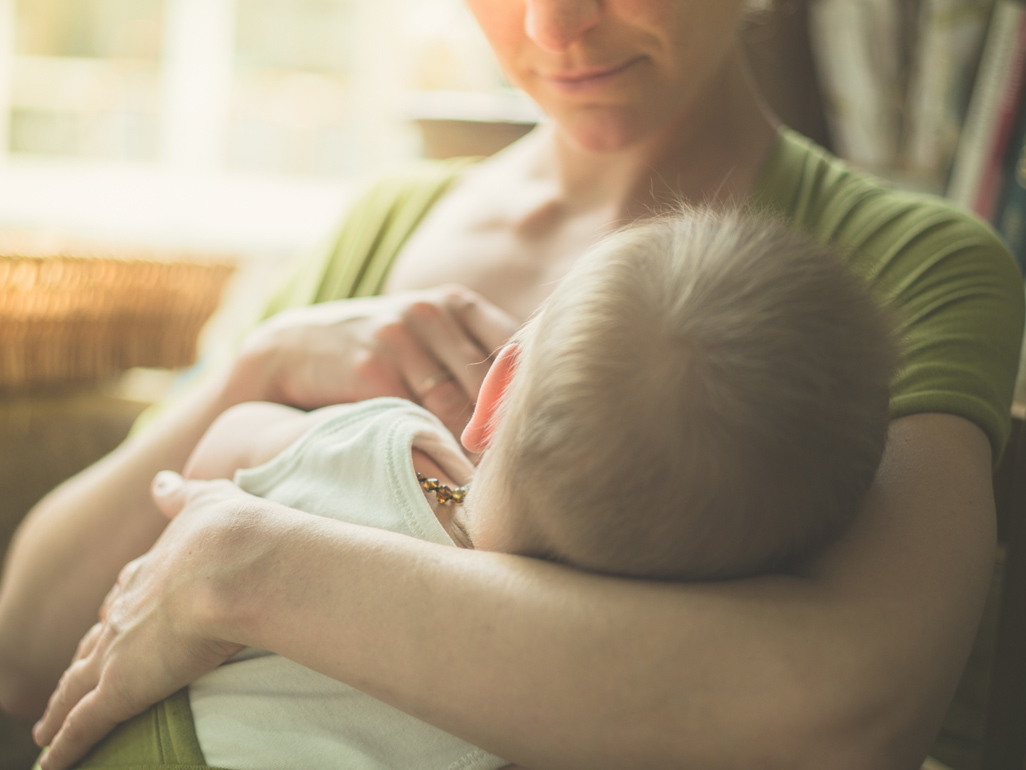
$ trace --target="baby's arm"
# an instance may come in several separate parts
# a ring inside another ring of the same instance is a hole
[[[186,463],[183,475],[187,478],[202,479],[232,479],[237,470],[254,467],[270,460],[318,423],[326,419],[331,408],[308,412],[274,403],[252,402],[238,405],[226,410],[216,419],[197,444]]]

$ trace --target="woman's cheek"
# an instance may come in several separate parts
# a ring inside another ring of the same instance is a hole
[[[524,30],[525,12],[524,3],[517,0],[468,0],[468,6],[482,31],[499,60],[505,66],[504,59],[510,58],[525,38]]]

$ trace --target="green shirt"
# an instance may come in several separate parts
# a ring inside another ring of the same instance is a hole
[[[1023,281],[1006,247],[986,224],[942,199],[895,190],[840,161],[795,132],[784,130],[761,175],[752,207],[781,214],[819,240],[836,245],[848,253],[851,267],[896,308],[901,319],[903,364],[891,387],[891,418],[926,412],[942,412],[964,417],[980,426],[990,439],[996,463],[1010,430],[1010,413],[1021,342],[1023,318]]]
[[[853,270],[867,279],[875,291],[892,302],[901,317],[904,364],[891,386],[892,418],[923,412],[942,412],[965,417],[981,427],[989,437],[996,461],[1009,433],[1011,402],[1019,355],[1024,313],[1023,281],[1009,253],[987,225],[939,198],[897,191],[842,162],[794,132],[784,129],[760,176],[751,208],[780,216],[824,242],[834,244],[848,254]],[[388,178],[371,187],[350,209],[330,247],[304,262],[267,308],[266,314],[323,301],[381,293],[390,269],[406,240],[470,161],[420,163],[405,174]],[[92,768],[191,767],[202,762],[193,729],[185,690],[117,728],[81,766]]]
[[[896,308],[902,323],[903,366],[892,384],[892,418],[923,412],[943,412],[967,418],[983,429],[990,439],[996,461],[1006,441],[1023,324],[1023,282],[1007,249],[987,225],[942,199],[895,190],[844,163],[793,131],[784,128],[758,180],[752,203],[753,210],[772,213],[849,254],[851,267]],[[348,297],[380,294],[389,271],[406,240],[469,161],[445,163],[424,163],[405,175],[382,180],[358,200],[347,215],[331,247],[304,263],[267,309],[267,316],[285,308]]]

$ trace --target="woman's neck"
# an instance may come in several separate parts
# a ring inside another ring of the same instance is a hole
[[[746,200],[752,192],[776,136],[777,123],[753,88],[738,53],[733,53],[702,95],[657,135],[622,150],[602,152],[584,150],[554,123],[541,127],[533,139],[540,174],[556,174],[555,181],[566,200],[584,208],[615,208],[624,220],[673,208],[682,200],[695,204]]]

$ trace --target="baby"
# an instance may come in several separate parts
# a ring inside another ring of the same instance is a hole
[[[461,518],[475,547],[533,555],[600,572],[649,578],[722,579],[784,569],[822,546],[851,520],[871,482],[882,454],[888,418],[888,387],[897,361],[890,320],[835,253],[775,223],[735,213],[693,211],[626,229],[604,240],[576,265],[537,315],[526,324],[494,365],[463,440],[470,450],[489,449],[482,460]]]
[[[834,252],[775,223],[743,214],[696,210],[630,227],[605,239],[581,258],[540,310],[499,354],[486,379],[462,441],[467,450],[484,453],[476,473],[451,435],[429,412],[400,399],[379,399],[305,413],[270,404],[242,405],[222,415],[195,450],[188,472],[195,476],[232,475],[245,490],[312,513],[394,530],[444,544],[529,555],[596,572],[645,578],[707,580],[786,570],[821,549],[852,519],[881,459],[888,419],[888,387],[897,359],[888,316]],[[190,687],[189,698],[199,745],[208,764],[230,768],[500,768],[506,762],[334,680],[262,651],[247,649]]]

